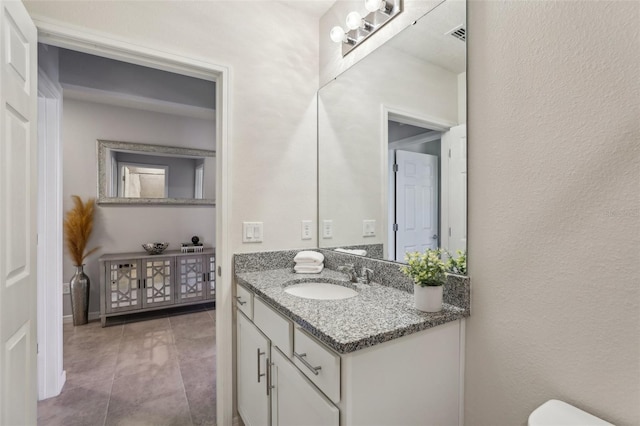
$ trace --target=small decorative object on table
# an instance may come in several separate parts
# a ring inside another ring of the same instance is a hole
[[[192,243],[182,243],[181,246],[181,252],[184,253],[196,253],[203,252],[204,248],[203,244],[200,241],[199,237],[194,235],[191,239]]]
[[[446,278],[445,274],[446,270],[446,266],[444,262],[441,258],[443,251],[440,249],[428,249],[423,253],[417,252],[407,253],[405,259],[407,265],[400,267],[401,272],[413,279],[414,283],[414,295],[415,305],[417,309],[425,312],[438,312],[442,310],[443,288]]]
[[[168,247],[169,243],[167,242],[154,242],[152,243],[143,243],[142,246],[149,254],[154,255],[160,254]]]
[[[73,322],[74,326],[82,325],[88,323],[88,314],[90,283],[89,277],[84,273],[83,264],[84,259],[99,249],[99,246],[85,252],[87,244],[92,232],[95,203],[95,199],[89,199],[85,204],[80,197],[73,195],[74,207],[67,213],[63,223],[66,244],[68,251],[76,269],[74,276],[69,280]]]

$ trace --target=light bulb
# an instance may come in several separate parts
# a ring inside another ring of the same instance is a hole
[[[365,0],[365,8],[370,12],[374,12],[382,9],[384,2],[384,0]]]
[[[347,27],[351,30],[354,30],[358,28],[363,26],[363,20],[359,13],[355,11],[353,11],[348,14],[346,18],[346,23]]]
[[[336,26],[332,28],[330,32],[330,39],[336,43],[340,43],[344,42],[345,38],[345,32],[340,26]]]

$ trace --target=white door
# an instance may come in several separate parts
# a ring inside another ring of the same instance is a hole
[[[37,420],[36,331],[36,297],[37,199],[37,32],[24,7],[19,1],[0,0],[0,194],[0,425],[35,425]]]
[[[406,252],[421,251],[428,249],[434,249],[438,247],[438,157],[433,155],[397,150],[396,155],[397,170],[396,175],[396,222],[397,226],[396,239],[396,261],[403,261]]]
[[[281,354],[279,350],[274,348],[272,351],[273,363],[271,367],[272,403],[272,426],[339,426],[339,409],[334,405],[285,357]]]
[[[243,314],[238,311],[237,320],[237,397],[238,411],[243,421],[246,426],[254,426],[269,425],[269,393],[267,387],[267,360],[269,356],[270,342]]]
[[[443,146],[449,146],[449,153],[447,172],[447,188],[448,202],[443,207],[443,216],[446,216],[443,221],[443,225],[449,228],[443,230],[448,241],[443,246],[447,248],[450,252],[455,254],[456,250],[466,250],[467,238],[467,148],[466,125],[461,125],[451,128],[448,132],[444,133],[442,138]]]

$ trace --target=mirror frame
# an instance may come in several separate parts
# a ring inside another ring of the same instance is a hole
[[[215,157],[215,151],[198,149],[127,142],[119,141],[102,140],[98,139],[97,144],[98,178],[98,196],[96,202],[101,205],[194,205],[215,206],[215,199],[189,199],[167,198],[135,198],[113,197],[107,196],[107,183],[105,166],[106,162],[107,150],[132,151],[143,153],[198,157]]]

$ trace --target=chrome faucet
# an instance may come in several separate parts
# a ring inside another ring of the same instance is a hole
[[[346,264],[348,265],[338,266],[337,270],[346,274],[350,281],[355,283],[358,282],[358,276],[354,265],[352,264]]]
[[[356,283],[370,284],[373,278],[374,270],[364,267],[362,268],[360,276],[359,276],[355,267],[353,264],[346,264],[348,265],[338,266],[338,271],[345,273],[351,282]]]

